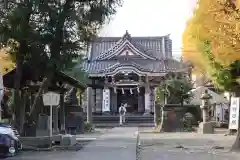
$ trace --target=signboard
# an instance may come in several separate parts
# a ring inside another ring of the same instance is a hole
[[[44,94],[43,97],[43,101],[44,105],[49,106],[50,106],[50,110],[49,125],[49,135],[51,138],[52,134],[52,116],[53,118],[52,110],[52,106],[56,106],[59,105],[60,98],[60,94],[59,94],[52,92],[48,92]]]
[[[239,104],[240,100],[239,97],[233,97],[231,98],[230,113],[230,118],[229,125],[229,129],[238,129],[239,123]]]
[[[102,104],[103,102],[102,107],[102,112],[109,112],[110,110],[110,90],[108,89],[103,89],[103,100]]]
[[[48,92],[43,95],[43,99],[44,105],[51,106],[55,106],[59,105],[60,97],[60,95],[56,93],[52,92]]]

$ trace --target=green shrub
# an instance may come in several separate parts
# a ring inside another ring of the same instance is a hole
[[[85,121],[84,124],[84,132],[90,132],[94,131],[94,129],[93,125]]]

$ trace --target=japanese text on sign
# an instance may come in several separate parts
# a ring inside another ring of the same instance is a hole
[[[231,99],[230,114],[229,129],[238,129],[239,121],[239,98],[237,97],[232,97]]]
[[[107,112],[110,111],[110,90],[108,89],[104,89],[103,92],[103,99],[102,110],[103,112]]]

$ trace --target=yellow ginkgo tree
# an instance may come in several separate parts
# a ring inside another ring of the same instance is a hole
[[[186,29],[183,35],[183,55],[184,59],[189,60],[197,68],[205,72],[207,75],[219,88],[231,90],[235,83],[238,78],[238,74],[232,74],[233,72],[236,73],[236,67],[240,66],[238,65],[240,58],[240,29],[239,24],[240,12],[236,9],[236,5],[230,0],[199,0],[194,11],[192,17],[188,21]]]
[[[9,55],[8,53],[7,55],[6,48],[2,49],[0,51],[0,73],[3,75],[10,71],[15,67],[15,63],[14,63]]]
[[[183,35],[183,57],[187,60],[191,61],[193,65],[197,68],[199,68],[206,73],[209,78],[213,81],[215,85],[222,89],[225,89],[236,92],[239,91],[239,82],[238,80],[240,76],[240,10],[240,0],[198,0],[195,10],[192,17],[188,21],[186,29]],[[238,132],[238,135],[232,149],[240,150],[240,132]]]

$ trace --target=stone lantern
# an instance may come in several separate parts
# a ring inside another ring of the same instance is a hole
[[[208,109],[209,111],[210,105],[211,105],[209,101],[212,97],[208,92],[208,90],[206,89],[203,94],[202,94],[200,98],[202,101],[202,105],[199,107],[203,110],[202,111],[203,122],[208,122],[209,120]]]
[[[202,105],[200,107],[202,110],[203,123],[202,121],[199,125],[199,132],[205,134],[209,134],[214,132],[214,128],[212,122],[209,122],[209,118],[208,111],[210,107],[210,101],[209,101],[212,97],[208,92],[207,88],[203,93],[200,98],[202,101]]]

